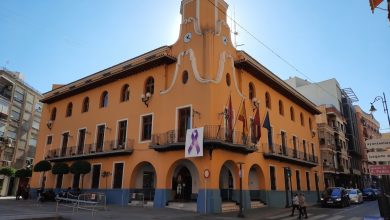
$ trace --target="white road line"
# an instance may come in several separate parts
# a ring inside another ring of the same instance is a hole
[[[334,216],[333,216],[329,218],[326,219],[328,220],[334,220],[345,219],[345,217],[341,215],[336,215]]]

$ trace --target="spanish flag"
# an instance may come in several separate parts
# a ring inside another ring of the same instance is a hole
[[[246,116],[245,101],[245,99],[242,104],[239,112],[238,119],[239,120],[243,122],[243,135],[246,136],[247,136],[248,132],[247,120]]]
[[[374,9],[384,1],[382,0],[369,0],[370,5],[372,12],[373,13],[374,13]]]

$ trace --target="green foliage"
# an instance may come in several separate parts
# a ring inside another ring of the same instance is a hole
[[[16,170],[14,168],[10,167],[4,167],[0,169],[0,176],[1,174],[7,176],[9,176],[10,177],[15,175]]]
[[[59,163],[55,163],[52,168],[52,174],[58,175],[61,174],[68,174],[70,169],[68,164],[63,162],[57,162]]]
[[[90,172],[91,170],[91,164],[87,161],[82,160],[78,161],[75,161],[70,167],[70,171],[71,173],[76,175],[79,174],[86,174]]]
[[[26,169],[22,168],[24,169],[20,169],[15,172],[15,177],[23,178],[27,178],[32,176],[32,170],[30,169]]]
[[[52,167],[50,162],[45,160],[42,160],[40,161],[36,164],[35,165],[33,171],[36,172],[45,172],[51,170]]]

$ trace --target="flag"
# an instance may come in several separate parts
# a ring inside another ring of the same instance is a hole
[[[267,112],[263,123],[263,127],[267,129],[268,131],[268,143],[270,148],[274,147],[273,146],[272,135],[272,131],[270,121],[268,110]]]
[[[233,110],[232,105],[231,96],[230,94],[228,104],[225,117],[227,121],[226,120],[227,126],[227,131],[226,135],[228,140],[232,140],[233,128]]]
[[[253,126],[252,128],[254,132],[253,131],[254,135],[254,139],[256,143],[260,140],[261,134],[261,124],[260,119],[259,108],[256,108],[255,116],[254,117],[253,122]]]
[[[242,103],[242,104],[241,108],[239,112],[238,119],[239,120],[243,122],[243,136],[247,136],[248,132],[247,120],[246,116],[245,101],[245,99]]]
[[[383,0],[369,0],[370,5],[372,12],[373,13],[374,13],[374,9],[380,4],[381,4]]]
[[[387,1],[388,5],[388,19],[390,23],[390,0]]]

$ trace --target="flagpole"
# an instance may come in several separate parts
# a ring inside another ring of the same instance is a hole
[[[225,106],[224,105],[224,110],[222,114],[223,114],[223,116],[219,124],[217,132],[216,137],[217,138],[219,134],[223,120],[225,119],[225,115],[226,105],[227,105],[229,101],[229,97],[231,97],[231,93],[230,93],[227,99]]]
[[[244,100],[244,98],[242,98],[240,104],[238,111],[238,114],[240,113],[242,104]],[[238,115],[237,116],[235,119],[235,123],[233,125],[233,132],[238,119]]]

